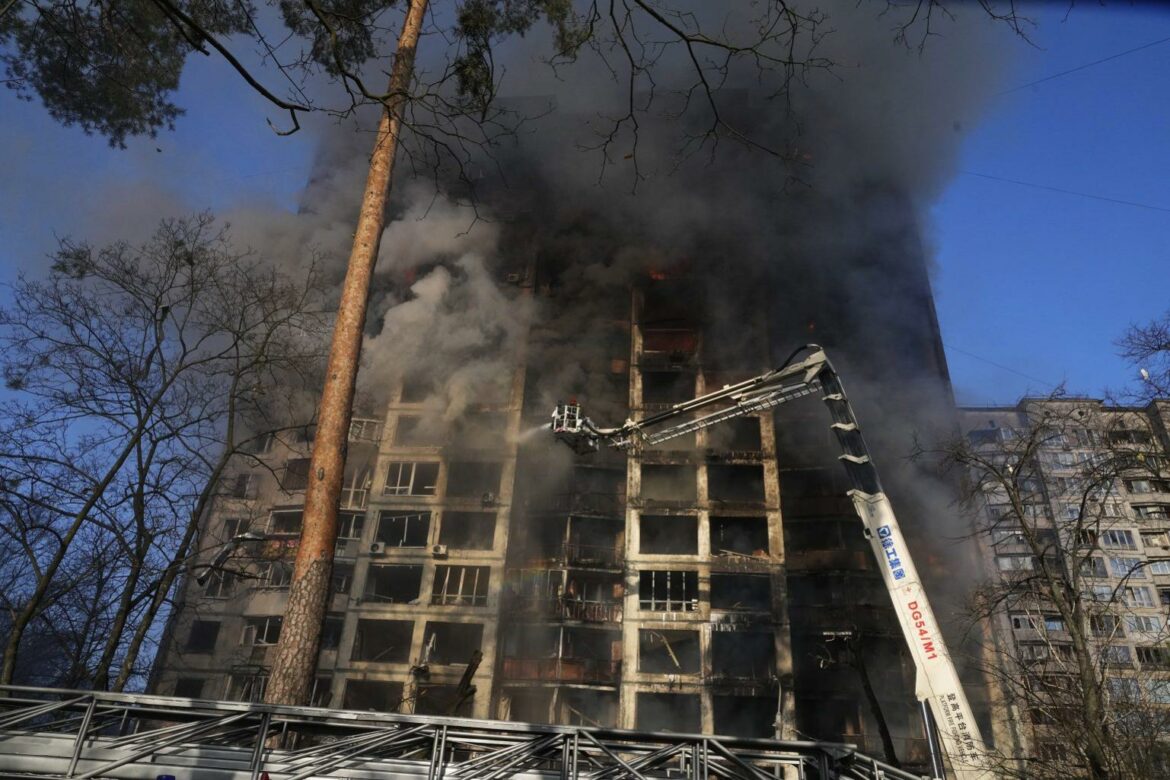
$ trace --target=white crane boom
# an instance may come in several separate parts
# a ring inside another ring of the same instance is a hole
[[[839,458],[848,473],[852,487],[849,493],[873,550],[900,625],[917,670],[915,695],[930,708],[956,780],[990,780],[995,776],[987,766],[987,750],[888,497],[884,493],[855,416],[836,373],[821,347],[811,344],[798,350],[778,369],[679,404],[666,411],[638,421],[628,420],[618,428],[600,428],[582,414],[578,403],[560,403],[554,408],[552,434],[581,454],[597,450],[601,442],[624,451],[655,444],[735,418],[774,408],[784,403],[820,391],[833,419],[830,426],[844,451]],[[669,425],[676,418],[714,406],[721,407],[703,416]],[[810,354],[803,361],[791,363],[792,358],[806,349]]]

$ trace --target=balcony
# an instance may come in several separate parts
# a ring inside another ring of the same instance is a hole
[[[591,545],[572,542],[567,542],[562,547],[563,560],[571,566],[602,568],[621,568],[624,560],[624,555],[615,543],[607,545]]]
[[[543,681],[567,683],[613,683],[619,681],[621,669],[621,661],[586,658],[558,658],[536,659],[508,658],[504,657],[503,675],[511,681]]]
[[[539,598],[521,595],[517,595],[508,600],[511,611],[517,614],[544,619],[578,621],[588,623],[613,623],[622,621],[622,603],[618,601],[592,601],[554,597],[550,598]]]

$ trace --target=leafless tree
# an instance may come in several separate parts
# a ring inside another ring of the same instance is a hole
[[[1170,736],[1170,681],[1162,670],[1170,668],[1165,609],[1154,586],[1150,560],[1139,553],[1165,523],[1166,516],[1134,517],[1121,498],[1150,484],[1168,489],[1164,442],[1159,440],[1144,413],[1056,396],[1029,402],[945,448],[945,457],[965,478],[977,533],[986,551],[988,577],[972,599],[973,617],[993,624],[982,665],[1009,711],[1007,726],[1020,729],[1020,747],[1002,749],[997,770],[1003,777],[1122,779],[1164,776]]]
[[[222,479],[250,440],[287,421],[273,406],[274,388],[307,371],[323,352],[319,336],[326,323],[317,307],[315,273],[296,283],[246,254],[234,251],[208,215],[163,222],[153,237],[139,248],[120,243],[99,249],[64,241],[45,281],[20,280],[12,291],[12,306],[0,313],[0,340],[4,345],[4,377],[14,399],[4,405],[7,429],[0,457],[0,533],[10,548],[20,551],[12,587],[4,591],[8,628],[1,681],[12,683],[30,625],[39,637],[52,630],[72,636],[69,683],[121,689],[141,670],[139,659],[197,542],[196,525],[222,488]]]

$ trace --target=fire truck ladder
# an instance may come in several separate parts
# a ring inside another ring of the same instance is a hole
[[[862,755],[848,744],[767,740],[544,725],[172,698],[155,696],[0,686],[0,777],[143,780],[169,775],[185,780],[293,780],[328,777],[380,780],[403,778],[501,780],[520,777],[525,780],[646,778],[779,780],[917,780],[915,776]]]

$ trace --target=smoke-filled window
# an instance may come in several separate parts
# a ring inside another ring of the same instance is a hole
[[[700,696],[687,694],[665,694],[638,692],[636,702],[636,724],[638,729],[650,731],[665,731],[685,733],[700,733],[701,726]]]
[[[696,469],[692,466],[659,465],[643,464],[641,468],[641,496],[645,500],[682,505],[694,504],[696,498]]]
[[[720,574],[711,574],[711,605],[713,609],[741,611],[769,611],[771,607],[771,580],[766,575]]]
[[[670,554],[693,555],[698,553],[698,523],[696,515],[644,515],[640,517],[639,527],[640,533],[639,551],[643,554]]]
[[[639,634],[639,671],[657,674],[697,674],[700,670],[699,631],[640,629]]]
[[[642,375],[642,404],[647,405],[672,405],[695,398],[696,376],[693,372],[665,371],[645,371]]]
[[[490,572],[490,568],[486,566],[455,566],[441,565],[436,568],[431,603],[435,605],[460,606],[486,606]]]
[[[439,543],[446,545],[452,549],[489,550],[493,548],[495,527],[497,518],[495,512],[465,512],[445,511],[442,516],[439,535]]]
[[[382,663],[408,663],[414,624],[412,621],[360,619],[357,625],[351,660],[356,661]]]
[[[697,609],[698,599],[698,574],[694,571],[662,570],[645,570],[640,573],[639,602],[640,609],[655,611],[693,611]]]
[[[439,469],[439,464],[434,462],[394,462],[389,465],[384,491],[385,496],[431,496],[435,495]]]
[[[738,555],[765,556],[769,554],[767,517],[729,517],[711,516],[710,521],[710,547],[712,555]]]
[[[474,651],[480,649],[482,643],[483,625],[476,623],[458,623],[427,621],[424,638],[424,656],[427,662],[434,664],[468,664]]]
[[[569,522],[569,540],[565,545],[565,559],[572,564],[601,566],[606,567],[620,565],[624,555],[624,521],[616,518],[604,518],[573,516]]]
[[[709,499],[712,503],[733,504],[756,504],[763,503],[765,499],[763,467],[758,465],[709,465],[707,470]]]
[[[407,603],[416,602],[420,596],[422,565],[406,566],[379,566],[371,565],[368,572],[365,591],[365,599],[373,601],[387,603]]]
[[[450,497],[473,497],[493,501],[498,493],[502,471],[502,464],[497,462],[465,461],[451,461],[448,468],[446,495]]]
[[[728,631],[714,631],[712,635],[712,672],[715,677],[727,679],[741,679],[755,681],[767,681],[776,677],[776,661],[774,636],[771,632],[757,631],[732,632]]]
[[[435,417],[426,417],[415,415],[400,415],[397,420],[393,440],[395,446],[409,447],[416,446],[438,446],[444,443],[446,436],[446,428],[442,421]]]
[[[457,420],[450,440],[451,446],[462,449],[473,449],[496,450],[504,443],[507,424],[507,415],[499,412],[470,412]]]
[[[761,434],[760,421],[758,417],[745,417],[727,421],[707,429],[707,447],[718,450],[732,452],[755,452],[761,450]]]
[[[384,511],[380,514],[375,539],[389,547],[412,548],[428,546],[431,512],[402,512]]]
[[[404,684],[400,682],[350,679],[346,683],[343,704],[344,709],[380,712],[396,712],[402,702]]]
[[[715,695],[713,699],[714,730],[716,734],[729,735],[745,738],[772,738],[776,736],[777,700],[773,697],[723,696]]]

